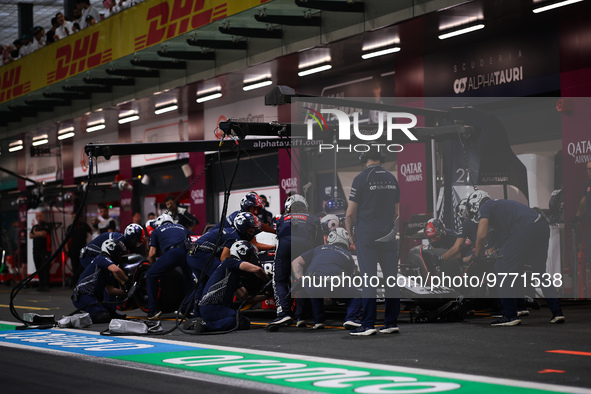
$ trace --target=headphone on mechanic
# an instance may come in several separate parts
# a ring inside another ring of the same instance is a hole
[[[386,160],[385,154],[382,152],[373,151],[369,151],[360,153],[359,157],[359,161],[361,165],[365,165],[367,161],[367,160],[371,159],[372,160],[380,161],[380,163],[384,163]]]

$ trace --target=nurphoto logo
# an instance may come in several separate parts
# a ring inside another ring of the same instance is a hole
[[[403,112],[386,112],[380,111],[378,114],[378,121],[374,128],[371,129],[369,133],[361,131],[359,125],[359,112],[353,112],[352,117],[343,111],[335,109],[322,109],[318,112],[308,107],[303,107],[311,112],[306,113],[309,117],[306,122],[307,128],[307,139],[312,141],[313,135],[314,123],[320,127],[321,133],[328,129],[328,123],[322,114],[330,114],[335,117],[338,123],[337,141],[350,141],[352,136],[351,129],[356,138],[363,141],[376,141],[382,137],[385,131],[387,141],[393,141],[395,134],[393,133],[401,131],[410,141],[419,141],[410,130],[417,124],[417,119],[414,114]],[[356,152],[360,153],[370,151],[374,146],[379,153],[385,151],[392,152],[401,152],[403,148],[402,144],[370,143],[342,145],[334,144],[319,144],[319,152],[326,150],[330,150]],[[400,119],[407,119],[411,122],[405,123],[395,123]]]

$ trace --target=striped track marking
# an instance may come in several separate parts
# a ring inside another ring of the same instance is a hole
[[[158,372],[167,374],[181,372],[198,380],[223,378],[229,385],[243,387],[249,384],[267,391],[274,391],[268,387],[275,387],[276,391],[302,391],[328,393],[361,393],[366,394],[392,392],[411,394],[435,393],[452,391],[456,393],[485,393],[496,392],[525,394],[554,392],[591,394],[591,389],[546,384],[439,371],[336,359],[211,345],[188,343],[173,340],[150,337],[124,336],[120,337],[102,336],[95,332],[67,329],[31,330],[15,330],[15,324],[0,322],[0,345],[54,352],[69,353],[76,357],[94,357],[99,362],[118,360],[117,363],[132,368],[148,367]]]

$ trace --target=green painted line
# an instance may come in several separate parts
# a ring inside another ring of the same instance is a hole
[[[315,392],[328,393],[407,393],[437,393],[442,392],[465,393],[510,393],[523,394],[556,392],[537,388],[529,388],[524,381],[523,387],[459,379],[452,377],[432,376],[400,371],[396,371],[396,367],[382,369],[343,364],[310,360],[303,356],[299,358],[289,358],[271,355],[254,354],[213,349],[199,349],[189,351],[112,357],[117,359],[158,366],[246,380],[260,383],[277,385]]]
[[[0,331],[12,331],[16,329],[16,326],[14,325],[2,323],[0,325]]]

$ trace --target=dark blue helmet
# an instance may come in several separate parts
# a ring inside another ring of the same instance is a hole
[[[132,248],[136,248],[140,246],[144,243],[145,237],[145,232],[141,225],[133,223],[127,226],[124,231],[124,236],[125,244]]]
[[[261,198],[256,193],[252,192],[251,193],[247,193],[242,199],[240,205],[241,211],[245,212],[249,212],[249,208],[251,207],[255,207],[261,209],[265,206]]]
[[[233,226],[240,235],[242,239],[251,240],[254,236],[260,229],[261,225],[259,219],[254,215],[248,212],[242,212],[235,216],[233,223]],[[248,230],[252,228],[255,230],[250,234]]]

